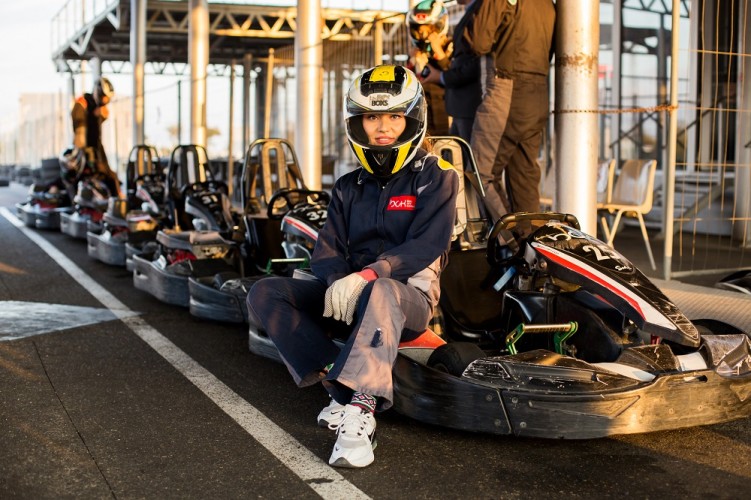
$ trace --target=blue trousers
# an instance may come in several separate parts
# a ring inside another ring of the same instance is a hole
[[[432,307],[427,297],[415,287],[391,279],[381,278],[368,284],[359,298],[357,313],[353,327],[323,316],[326,285],[318,280],[307,280],[283,277],[270,277],[258,281],[249,291],[247,302],[251,315],[259,322],[275,345],[297,385],[303,387],[321,381],[333,398],[343,405],[350,402],[353,390],[378,397],[380,411],[389,408],[393,402],[392,368],[398,353],[400,339],[409,340],[416,337],[425,330],[433,314]],[[343,348],[333,341],[332,335],[345,339]],[[334,367],[326,374],[322,369],[332,363]]]

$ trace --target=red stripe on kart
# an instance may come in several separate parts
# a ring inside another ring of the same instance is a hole
[[[311,230],[308,226],[301,223],[294,219],[290,218],[286,220],[286,223],[296,228],[304,233],[314,241],[318,240],[317,239],[318,233]]]
[[[646,316],[636,299],[626,291],[620,288],[604,279],[590,268],[579,265],[577,261],[555,253],[549,250],[547,247],[535,245],[535,248],[547,257],[558,264],[572,269],[584,276],[596,282],[615,293],[627,301],[639,314],[646,321]]]

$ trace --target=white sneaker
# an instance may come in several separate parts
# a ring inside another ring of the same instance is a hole
[[[321,410],[317,418],[317,422],[320,427],[330,427],[334,429],[337,428],[344,416],[345,405],[340,404],[334,399],[332,397],[328,406]]]
[[[344,409],[344,415],[338,426],[328,426],[336,429],[338,437],[328,463],[333,466],[353,468],[364,467],[371,464],[374,460],[373,450],[376,446],[375,433],[376,423],[373,413],[363,410],[359,407],[347,404]]]

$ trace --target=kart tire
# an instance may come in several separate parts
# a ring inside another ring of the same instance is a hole
[[[471,362],[475,360],[486,356],[485,352],[476,344],[469,342],[451,342],[437,347],[427,361],[427,365],[432,368],[455,376],[461,376],[464,371]]]

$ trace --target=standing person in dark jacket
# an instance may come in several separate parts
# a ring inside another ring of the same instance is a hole
[[[473,21],[464,32],[469,45],[477,55],[493,55],[495,78],[489,79],[485,94],[476,114],[471,143],[486,194],[486,204],[495,220],[508,211],[538,211],[540,171],[537,160],[543,132],[549,115],[548,75],[553,51],[554,30],[556,15],[553,0],[484,0],[475,12]],[[505,193],[502,181],[505,172]]]
[[[116,175],[110,168],[102,142],[102,124],[109,116],[107,105],[114,93],[113,85],[107,78],[101,77],[95,83],[93,93],[85,93],[77,98],[72,109],[71,114],[74,137],[73,143],[75,147],[85,152],[87,162],[102,178],[106,184],[112,196],[118,196],[120,184]]]
[[[248,293],[248,304],[251,320],[263,327],[277,348],[295,382],[302,387],[322,381],[333,401],[318,414],[318,424],[337,430],[337,440],[328,464],[344,467],[365,467],[374,461],[375,411],[389,408],[393,402],[392,368],[400,341],[416,337],[427,327],[439,298],[439,276],[446,262],[454,223],[459,179],[451,165],[421,148],[426,132],[427,113],[424,92],[414,73],[403,67],[386,65],[369,69],[355,80],[347,94],[344,112],[348,141],[362,167],[339,178],[334,186],[325,224],[321,230],[310,263],[315,280],[274,277],[259,280]],[[328,337],[330,328],[347,326],[348,337],[342,350]]]
[[[470,142],[472,129],[476,111],[482,99],[482,86],[480,68],[480,59],[470,48],[464,35],[467,24],[471,22],[475,10],[483,0],[457,0],[458,4],[466,6],[466,10],[454,29],[453,36],[453,54],[446,54],[443,50],[437,49],[433,51],[433,59],[440,69],[432,70],[422,79],[423,83],[429,82],[441,84],[445,90],[445,103],[446,111],[452,119],[449,133]],[[438,35],[431,35],[428,39],[439,48],[441,43],[435,44]]]

